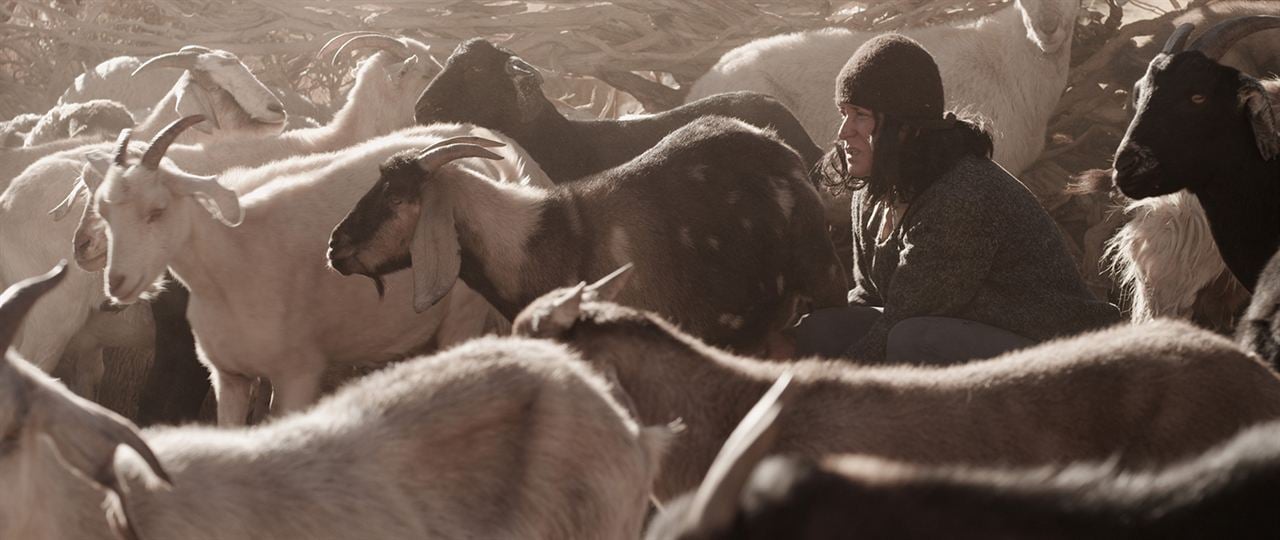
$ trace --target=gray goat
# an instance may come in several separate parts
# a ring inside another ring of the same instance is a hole
[[[622,287],[614,282],[551,292],[528,307],[514,322],[513,333],[565,341],[616,382],[617,391],[628,396],[638,417],[647,424],[681,418],[690,429],[676,443],[655,490],[659,497],[668,498],[697,486],[726,437],[768,385],[786,369],[794,373],[793,405],[783,413],[776,451],[816,457],[834,453],[865,453],[922,463],[949,463],[1029,465],[1114,457],[1126,465],[1168,461],[1205,450],[1243,427],[1280,416],[1280,379],[1257,359],[1222,337],[1180,322],[1161,321],[1139,326],[1126,325],[1047,343],[990,360],[949,367],[869,367],[830,361],[804,360],[784,365],[735,356],[704,344],[653,314],[606,301]]]
[[[138,430],[128,421],[74,394],[14,354],[0,362],[0,539],[109,539],[113,532],[125,538],[241,539],[460,538],[636,538],[640,533],[657,464],[672,431],[668,427],[642,428],[608,395],[606,383],[566,347],[538,340],[488,337],[434,356],[407,361],[351,384],[312,409],[254,429],[235,430],[189,427]],[[65,275],[65,263],[44,276],[19,282],[0,297],[0,349],[6,349],[27,309]]]
[[[1108,462],[1075,464],[1065,468],[1011,469],[918,466],[857,455],[834,455],[818,460],[796,456],[765,457],[782,427],[776,421],[786,404],[786,380],[780,380],[740,423],[721,450],[699,489],[668,504],[646,531],[648,540],[791,538],[801,540],[845,538],[874,539],[981,539],[1004,538],[1077,539],[1280,538],[1280,521],[1275,518],[1274,495],[1280,487],[1280,422],[1272,422],[1247,430],[1202,455],[1167,468],[1124,473]]]

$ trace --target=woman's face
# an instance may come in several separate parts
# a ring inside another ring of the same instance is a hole
[[[855,177],[869,177],[872,169],[873,135],[875,131],[875,117],[872,110],[843,102],[839,107],[842,120],[839,130],[837,143],[843,147],[849,175]]]

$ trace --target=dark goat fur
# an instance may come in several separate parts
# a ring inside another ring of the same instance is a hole
[[[1273,256],[1263,271],[1248,307],[1236,327],[1236,340],[1239,345],[1258,354],[1275,369],[1280,369],[1280,317],[1276,317],[1280,312],[1280,256]]]
[[[663,314],[708,342],[741,351],[759,351],[771,331],[778,331],[809,308],[844,305],[847,282],[826,234],[819,199],[794,151],[768,132],[725,117],[705,117],[680,128],[631,161],[583,180],[532,193],[497,185],[477,177],[424,173],[412,155],[398,155],[382,166],[382,177],[335,230],[330,253],[357,249],[357,256],[333,262],[338,271],[378,276],[409,266],[409,240],[393,242],[391,249],[372,245],[381,237],[413,237],[413,230],[387,231],[399,224],[412,223],[432,200],[446,200],[452,206],[461,253],[459,277],[510,319],[542,293],[583,280],[595,279],[630,261],[636,265],[633,289],[623,300]],[[509,227],[503,220],[520,214],[531,218]],[[347,267],[357,257],[364,268]],[[516,244],[502,247],[503,238]]]
[[[648,529],[647,540],[791,538],[809,540],[842,538],[877,539],[951,538],[956,539],[1076,539],[1280,538],[1280,514],[1276,514],[1274,498],[1280,487],[1280,422],[1269,422],[1243,432],[1199,456],[1166,468],[1127,473],[1108,463],[1077,464],[1063,469],[1046,468],[1030,470],[916,466],[860,456],[829,456],[818,462],[794,456],[774,456],[760,462],[737,498],[738,513],[731,527],[701,536],[688,535],[679,522],[689,510],[689,496],[673,501]]]
[[[799,153],[806,169],[813,166],[823,154],[790,111],[773,97],[753,92],[735,92],[710,97],[653,115],[621,120],[570,120],[561,115],[543,94],[536,74],[522,72],[510,73],[506,67],[515,54],[477,37],[460,44],[446,62],[445,68],[424,91],[416,106],[417,123],[456,122],[471,123],[500,131],[516,140],[545,171],[552,180],[558,183],[576,179],[624,163],[647,150],[672,131],[702,116],[715,115],[737,118],[757,127],[774,129],[783,141]]]
[[[1031,466],[1113,458],[1125,466],[1170,462],[1203,451],[1246,426],[1280,417],[1280,380],[1256,359],[1222,337],[1180,322],[1158,321],[1143,325],[1126,325],[1043,344],[990,360],[943,368],[903,366],[869,367],[831,361],[803,360],[784,365],[735,356],[708,346],[652,314],[608,302],[583,300],[576,310],[562,311],[566,290],[551,292],[526,309],[513,324],[514,333],[557,339],[582,352],[584,358],[614,379],[618,390],[628,396],[643,424],[655,424],[681,418],[689,429],[676,441],[654,490],[664,501],[698,485],[729,433],[767,387],[785,371],[793,372],[793,396],[780,417],[775,451],[817,458],[834,453],[863,453],[925,464],[954,464]]]
[[[1115,183],[1126,196],[1142,198],[1164,195],[1185,188],[1198,197],[1206,213],[1214,239],[1227,266],[1247,289],[1253,290],[1263,267],[1280,244],[1280,163],[1261,147],[1276,146],[1275,113],[1260,82],[1236,69],[1219,63],[1193,47],[1189,50],[1158,54],[1150,63],[1147,73],[1135,86],[1136,113],[1115,156]]]

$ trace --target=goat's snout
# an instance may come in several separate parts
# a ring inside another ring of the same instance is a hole
[[[1125,174],[1130,174],[1136,172],[1140,167],[1142,161],[1138,149],[1132,146],[1125,146],[1118,153],[1115,159],[1114,168],[1118,173]]]
[[[332,236],[328,246],[327,258],[332,268],[343,275],[350,275],[358,270],[359,263],[355,256],[356,252],[354,245],[349,236],[344,233],[339,232],[335,232]]]

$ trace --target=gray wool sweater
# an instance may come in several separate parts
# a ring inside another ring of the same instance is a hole
[[[883,315],[850,351],[852,357],[867,362],[884,362],[889,331],[899,321],[916,316],[943,316],[970,320],[1001,328],[1039,342],[1121,322],[1118,308],[1095,297],[1087,288],[1067,252],[1059,228],[1030,192],[1012,176],[988,159],[967,157],[921,194],[891,225],[881,242],[877,237],[889,217],[884,204],[867,208],[865,189],[853,193],[852,211],[854,252],[850,304],[884,307]]]

